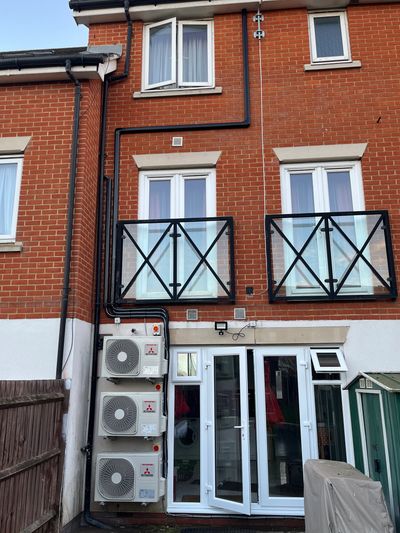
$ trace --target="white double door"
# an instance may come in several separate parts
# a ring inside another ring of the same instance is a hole
[[[243,347],[207,349],[205,363],[206,417],[205,421],[207,453],[202,456],[207,461],[206,488],[209,506],[243,514],[301,514],[304,508],[303,497],[303,463],[312,456],[312,442],[316,440],[310,409],[307,382],[308,363],[304,359],[304,350],[293,348],[257,348],[248,351]]]

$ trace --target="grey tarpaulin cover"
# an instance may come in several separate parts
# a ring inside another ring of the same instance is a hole
[[[309,460],[305,463],[304,472],[304,488],[306,533],[394,533],[394,528],[385,503],[381,483],[370,479],[352,466],[344,462],[321,460]]]

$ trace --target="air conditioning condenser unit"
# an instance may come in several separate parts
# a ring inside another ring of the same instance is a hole
[[[96,460],[95,489],[94,500],[97,502],[156,502],[165,494],[165,479],[161,477],[161,454],[159,453],[140,453],[134,454],[112,453],[102,453],[97,455]]]
[[[99,425],[98,430],[99,436],[121,436],[154,437],[159,436],[166,430],[166,417],[162,415],[162,392],[136,392],[132,393],[122,392],[103,392],[100,396]]]
[[[103,354],[101,372],[101,377],[112,378],[158,378],[163,376],[167,371],[167,361],[164,357],[164,341],[163,337],[145,336],[111,336],[104,338]]]

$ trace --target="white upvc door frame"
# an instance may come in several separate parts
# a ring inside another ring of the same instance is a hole
[[[263,365],[264,357],[296,356],[298,384],[301,444],[303,465],[307,459],[315,457],[315,450],[313,446],[313,434],[316,430],[313,414],[311,409],[312,389],[309,374],[309,368],[310,362],[305,349],[297,346],[275,347],[255,347],[254,354],[255,386],[257,391],[256,398],[257,453],[259,493],[259,504],[254,505],[254,511],[261,511],[265,514],[303,515],[304,511],[304,498],[292,497],[275,497],[269,496],[268,479],[268,452],[266,418],[264,369]]]
[[[208,436],[208,449],[210,453],[208,465],[208,480],[207,489],[209,492],[209,505],[232,512],[250,515],[251,492],[250,473],[250,447],[249,426],[248,403],[247,360],[247,351],[245,347],[233,347],[213,348],[206,350],[205,357],[205,364],[207,376],[208,390],[208,406],[207,419],[206,423]],[[237,430],[241,432],[241,455],[242,477],[243,502],[241,503],[216,497],[216,488],[215,471],[216,467],[215,446],[215,404],[214,400],[215,396],[214,381],[214,362],[215,358],[221,356],[239,356],[240,392],[240,401],[241,423]]]

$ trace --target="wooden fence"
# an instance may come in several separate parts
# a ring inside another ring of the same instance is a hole
[[[48,380],[44,381],[0,381],[0,533],[53,533],[59,531],[60,494],[61,490],[63,459],[62,418],[66,408],[66,393],[62,380]]]

